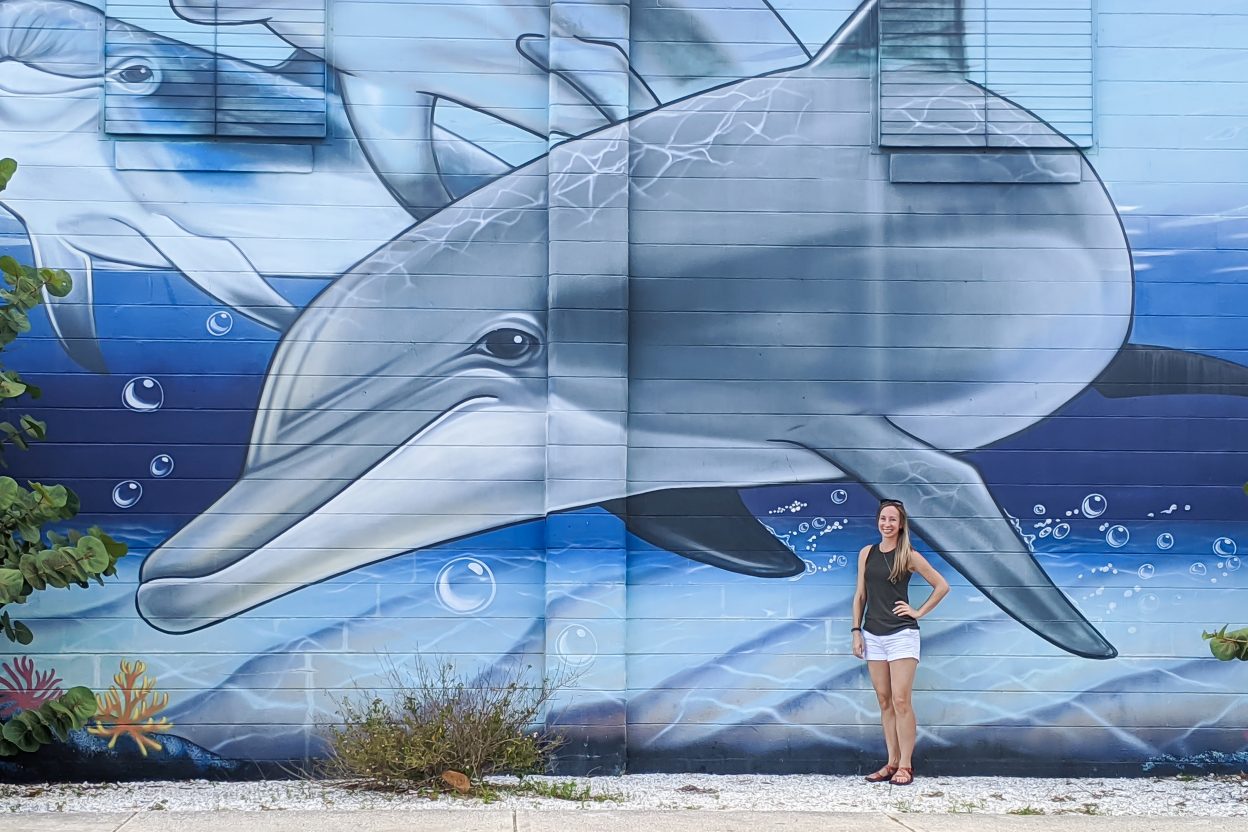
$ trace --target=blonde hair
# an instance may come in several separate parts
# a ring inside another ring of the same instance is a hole
[[[896,547],[893,553],[893,563],[889,578],[890,582],[895,583],[904,575],[911,571],[911,556],[913,551],[910,541],[908,526],[908,516],[902,503],[896,500],[883,500],[880,505],[876,515],[877,525],[884,508],[895,508],[899,515],[899,528]]]

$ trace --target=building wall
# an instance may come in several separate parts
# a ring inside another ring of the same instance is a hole
[[[1248,268],[1248,12],[1229,0],[889,0],[705,0],[507,4],[273,0],[272,8],[176,0],[91,7],[63,0],[0,0],[2,148],[22,166],[4,194],[8,253],[72,272],[75,292],[53,303],[6,359],[46,391],[27,409],[49,422],[49,441],[12,462],[14,477],[70,484],[82,498],[82,525],[97,521],[132,547],[116,578],[92,589],[44,593],[21,611],[37,635],[0,665],[6,713],[57,684],[155,688],[139,708],[161,724],[126,733],[108,713],[66,755],[114,743],[112,772],[204,771],[316,756],[337,696],[387,685],[385,666],[446,658],[481,685],[518,673],[575,677],[548,716],[573,740],[559,755],[563,770],[854,771],[876,764],[883,748],[874,693],[848,638],[858,550],[872,542],[879,498],[904,499],[922,550],[953,588],[926,620],[915,694],[921,764],[930,771],[1137,772],[1239,764],[1245,749],[1242,669],[1212,659],[1200,631],[1244,620],[1245,347],[1241,276]]]

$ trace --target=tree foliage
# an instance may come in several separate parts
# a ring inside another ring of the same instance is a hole
[[[44,527],[74,518],[80,509],[77,494],[63,486],[29,482],[24,486],[8,476],[0,477],[0,630],[10,641],[27,646],[35,636],[28,625],[13,618],[9,607],[26,603],[33,593],[53,588],[88,587],[93,580],[101,584],[104,578],[116,574],[116,562],[128,549],[95,526],[84,533],[72,530],[62,535]],[[89,688],[78,686],[55,699],[17,713],[0,728],[0,756],[33,750],[56,739],[65,740],[69,730],[83,728],[96,711],[96,698]],[[7,256],[0,258],[0,302],[0,353],[31,327],[29,315],[48,295],[63,297],[72,289],[71,278],[65,270],[30,267]],[[10,447],[26,450],[35,441],[46,439],[46,423],[23,414],[14,421],[0,421],[0,465]],[[23,397],[38,399],[42,391],[15,372],[0,365],[0,399],[6,406]],[[17,168],[14,159],[0,159],[0,191],[4,190]]]

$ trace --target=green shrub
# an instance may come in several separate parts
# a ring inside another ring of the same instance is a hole
[[[410,673],[390,665],[385,676],[390,690],[365,692],[335,700],[338,722],[323,728],[329,751],[320,773],[361,787],[389,790],[446,790],[443,772],[462,772],[478,789],[482,778],[494,774],[530,774],[545,771],[552,753],[564,740],[538,724],[542,712],[555,694],[575,681],[570,675],[529,682],[530,668],[505,671],[486,682],[465,680],[450,661],[430,665],[421,660]]]
[[[24,486],[8,476],[0,477],[0,635],[22,646],[31,644],[35,636],[29,626],[13,617],[12,607],[26,603],[37,592],[74,586],[86,588],[116,574],[116,561],[127,553],[127,546],[93,526],[85,534],[73,529],[62,535],[46,527],[74,518],[80,509],[77,494],[63,486],[29,482]],[[96,712],[97,702],[91,690],[78,685],[57,698],[25,709],[8,719],[0,729],[0,757],[34,751],[56,739],[64,741],[70,730],[81,729]],[[0,355],[31,326],[29,315],[43,302],[45,294],[64,298],[72,288],[70,275],[63,270],[31,267],[5,255],[0,258]],[[5,464],[5,453],[10,446],[23,450],[46,438],[46,424],[28,415],[20,415],[16,421],[0,420],[0,466]],[[0,405],[6,410],[19,400],[40,398],[41,390],[23,379],[18,372],[0,365]],[[4,190],[18,168],[14,159],[0,159],[0,191]]]

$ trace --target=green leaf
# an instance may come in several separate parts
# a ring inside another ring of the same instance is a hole
[[[16,171],[18,166],[16,161],[7,157],[0,160],[0,191],[7,187],[7,185]]]
[[[47,433],[46,423],[27,415],[23,415],[19,421],[20,427],[26,434],[35,439],[40,440],[46,439]],[[37,389],[32,386],[28,385],[28,390],[32,391],[32,396],[38,397],[33,391]]]
[[[12,629],[14,633],[14,640],[19,644],[24,646],[32,643],[34,638],[33,633],[27,625],[19,621],[12,621]]]
[[[72,289],[72,279],[67,271],[61,269],[49,270],[40,273],[44,276],[45,284],[50,294],[56,297],[64,297],[68,295]]]
[[[0,378],[0,397],[7,398],[15,398],[25,393],[27,388],[25,384],[21,382],[12,380],[11,378]]]
[[[1,733],[4,739],[12,743],[21,750],[29,752],[37,750],[40,744],[35,738],[31,727],[28,721],[21,718],[26,715],[24,711],[6,722]]]
[[[27,542],[33,544],[41,544],[42,534],[40,528],[36,525],[26,522],[18,525],[17,530],[21,537]]]
[[[60,699],[60,703],[70,710],[83,724],[96,714],[98,705],[95,695],[90,689],[83,686],[75,686],[67,691]]]
[[[20,603],[24,596],[24,590],[26,586],[25,578],[20,570],[8,568],[0,568],[0,603],[4,604],[15,603]]]
[[[85,536],[77,543],[77,551],[79,555],[79,561],[86,570],[92,573],[100,573],[109,566],[110,562],[109,554],[103,542],[92,536]]]
[[[1237,659],[1248,662],[1248,628],[1243,628],[1228,633],[1229,624],[1214,633],[1203,632],[1202,637],[1209,642],[1210,650],[1215,657],[1223,662]]]

